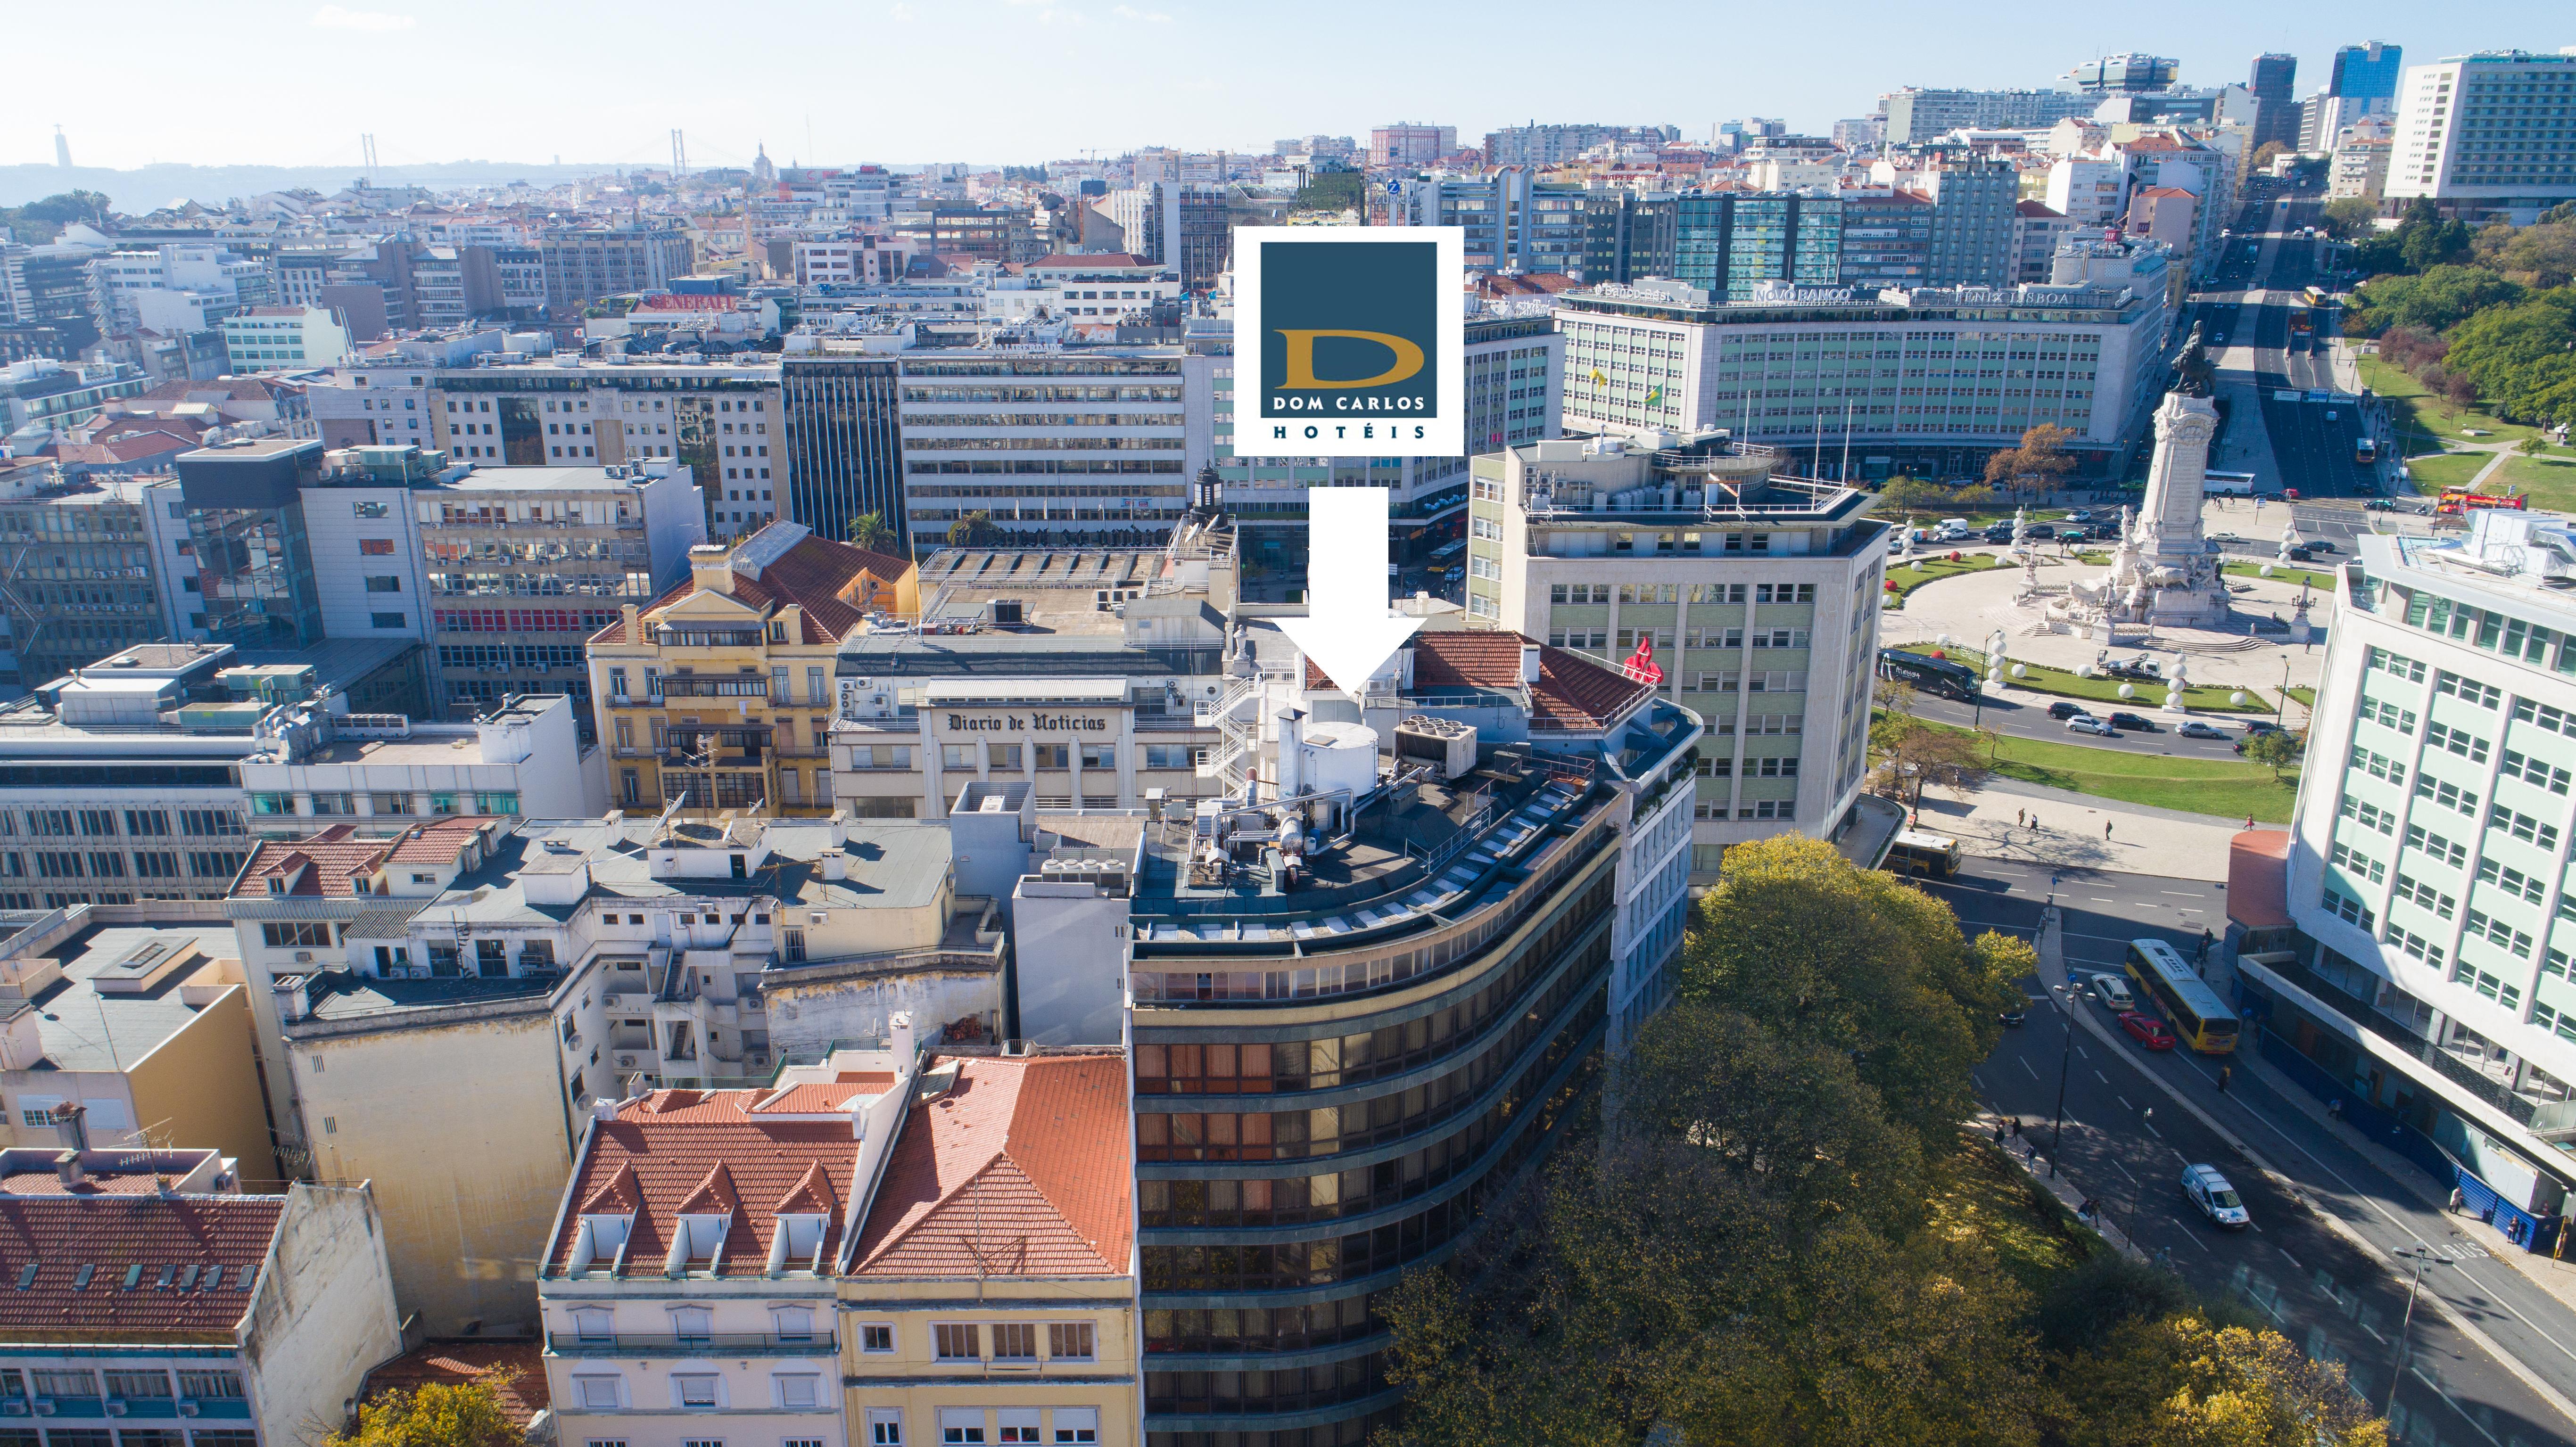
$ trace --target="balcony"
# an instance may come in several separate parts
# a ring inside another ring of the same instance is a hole
[[[837,1353],[836,1337],[825,1331],[803,1336],[784,1336],[773,1333],[701,1333],[691,1334],[618,1332],[609,1335],[549,1332],[546,1345],[550,1354],[570,1356],[648,1356],[746,1354],[773,1356],[830,1356]]]

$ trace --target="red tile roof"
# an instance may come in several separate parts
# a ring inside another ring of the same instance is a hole
[[[366,1378],[367,1398],[370,1402],[393,1390],[413,1391],[432,1383],[460,1385],[493,1377],[502,1411],[516,1427],[524,1429],[537,1413],[551,1406],[541,1344],[535,1341],[432,1342],[373,1369]]]
[[[490,816],[459,815],[407,827],[398,836],[361,838],[353,824],[334,824],[303,840],[265,841],[257,846],[231,894],[235,898],[268,897],[268,879],[281,877],[291,881],[284,892],[287,897],[357,897],[354,879],[371,873],[385,861],[451,863],[478,831],[496,821]]]
[[[1633,710],[1653,689],[1607,666],[1567,650],[1540,644],[1540,679],[1530,690],[1533,721],[1562,730],[1594,729]],[[1414,651],[1413,677],[1416,690],[1472,688],[1507,690],[1521,686],[1521,647],[1534,642],[1517,633],[1494,631],[1418,632],[1407,646]],[[1332,684],[1311,660],[1306,665],[1307,688],[1331,688]]]
[[[548,1270],[566,1269],[581,1214],[632,1214],[635,1222],[626,1253],[628,1275],[660,1275],[679,1215],[730,1213],[722,1263],[724,1277],[762,1275],[782,1206],[819,1186],[837,1201],[850,1199],[859,1147],[848,1121],[772,1120],[750,1112],[765,1091],[673,1091],[658,1091],[622,1106],[616,1118],[595,1124],[570,1190],[576,1206],[547,1252]],[[826,1255],[837,1253],[841,1233],[838,1213],[826,1213]]]
[[[856,1247],[855,1276],[1119,1276],[1132,1270],[1132,1151],[1126,1065],[1122,1057],[1107,1054],[1020,1059],[956,1058],[958,1079],[939,1099],[915,1104],[895,1147]]]
[[[865,610],[844,599],[865,594],[858,585],[863,576],[891,588],[914,566],[904,559],[809,535],[801,539],[756,575],[735,572],[729,594],[763,615],[792,604],[801,608],[803,643],[833,644],[852,632],[865,619]],[[641,611],[647,619],[698,591],[694,577],[684,580]],[[596,645],[627,642],[622,616],[588,640]]]
[[[103,1198],[41,1197],[0,1200],[0,1277],[11,1290],[0,1291],[0,1328],[158,1332],[230,1332],[247,1310],[253,1279],[267,1255],[285,1204],[284,1196],[143,1196]],[[200,1268],[190,1289],[180,1290],[176,1279],[191,1266]],[[32,1285],[15,1290],[28,1265],[38,1268]],[[125,1280],[133,1267],[144,1268],[135,1288],[127,1290]],[[221,1267],[221,1279],[207,1289],[205,1271]],[[170,1286],[159,1285],[164,1267],[175,1267]]]

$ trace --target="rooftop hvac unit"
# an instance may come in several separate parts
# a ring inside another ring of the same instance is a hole
[[[1475,769],[1477,758],[1477,730],[1471,725],[1453,720],[1414,714],[1400,721],[1395,731],[1395,750],[1398,760],[1433,764],[1442,782],[1453,780]]]
[[[1019,626],[1025,622],[1025,608],[1023,600],[1005,599],[995,599],[990,602],[991,622],[996,626]]]

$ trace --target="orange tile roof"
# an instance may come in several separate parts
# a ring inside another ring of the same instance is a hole
[[[398,836],[361,838],[353,824],[335,823],[302,840],[264,841],[255,847],[231,895],[236,898],[267,897],[269,878],[288,878],[287,897],[358,897],[354,881],[388,861],[412,863],[451,863],[478,831],[496,821],[492,816],[459,815],[405,828]]]
[[[856,586],[863,576],[891,588],[914,566],[905,559],[810,535],[802,539],[756,575],[734,573],[730,595],[762,614],[791,604],[801,608],[803,644],[837,643],[863,622],[866,610],[845,599],[863,591]],[[694,576],[676,585],[641,611],[640,616],[651,617],[698,591]],[[589,638],[592,644],[614,644],[627,642],[622,616]]]
[[[915,1104],[895,1147],[856,1247],[855,1276],[1114,1276],[1129,1273],[1132,1250],[1131,1132],[1125,1061],[1114,1054],[1019,1059],[957,1058],[958,1081],[939,1099]]]
[[[624,1104],[615,1118],[595,1124],[569,1191],[578,1205],[547,1252],[548,1270],[566,1269],[580,1214],[633,1214],[634,1225],[626,1253],[629,1275],[659,1275],[681,1214],[731,1213],[723,1250],[722,1276],[758,1276],[764,1272],[779,1213],[786,1203],[819,1189],[844,1202],[851,1197],[859,1147],[847,1121],[764,1120],[749,1109],[765,1092],[666,1090]],[[826,1256],[839,1248],[840,1220],[836,1211],[826,1223]]]
[[[36,1277],[26,1288],[0,1292],[0,1328],[154,1332],[231,1331],[248,1308],[253,1279],[264,1260],[284,1209],[283,1196],[147,1196],[43,1197],[0,1200],[0,1273],[14,1289],[25,1267],[36,1266]],[[223,1268],[212,1288],[157,1285],[164,1267],[198,1267],[197,1283],[205,1282],[205,1270]],[[145,1267],[136,1289],[124,1288],[129,1267]],[[83,1267],[94,1267],[83,1285]]]

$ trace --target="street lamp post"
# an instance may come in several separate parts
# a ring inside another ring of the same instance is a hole
[[[2381,1415],[2385,1417],[2392,1408],[2398,1385],[2407,1367],[2411,1340],[2411,1323],[2424,1269],[2428,1265],[2441,1263],[2444,1259],[2434,1253],[2428,1245],[2419,1243],[2414,1249],[2392,1253],[2413,1262],[2407,1310],[2404,1317],[2390,1384]]]
[[[2052,1138],[2049,1154],[2050,1176],[2054,1180],[2058,1174],[2059,1141],[2062,1135],[2063,1111],[2068,1086],[2073,1028],[2072,1017],[2076,1004],[2071,983],[2052,986],[2052,993],[2059,994],[2062,1014],[2061,1078],[2052,1128]]]
[[[2284,678],[2276,702],[2276,726],[2286,728],[2285,713],[2291,668],[2291,661],[2285,654],[2284,663]]]
[[[2143,1182],[2134,1178],[2129,1199],[2127,1213],[2123,1218],[2123,1229],[2130,1239],[2131,1245],[2143,1251],[2136,1233],[2135,1220]],[[2151,1128],[2151,1122],[2154,1111],[2152,1107],[2148,1107],[2140,1115],[2141,1125]]]

